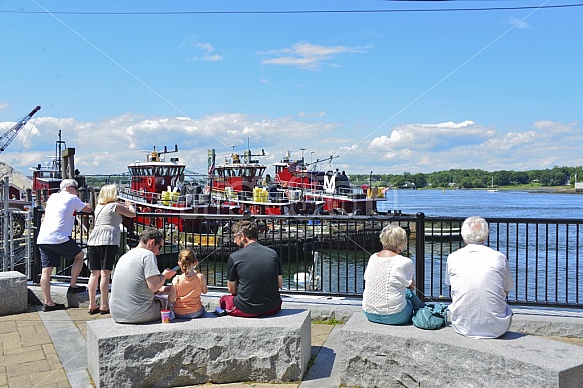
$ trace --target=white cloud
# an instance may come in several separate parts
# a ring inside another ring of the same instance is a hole
[[[147,117],[128,114],[92,122],[84,122],[71,118],[39,117],[29,123],[0,158],[22,172],[29,173],[28,168],[47,161],[54,153],[57,134],[60,129],[67,147],[76,147],[75,163],[84,174],[105,174],[126,172],[128,164],[137,160],[145,160],[145,155],[155,147],[173,149],[176,143],[179,150],[178,157],[187,164],[189,171],[206,172],[207,150],[215,147],[219,161],[231,153],[231,146],[235,144],[235,151],[241,152],[249,146],[254,153],[265,148],[266,156],[258,159],[268,165],[268,171],[273,172],[272,163],[281,160],[287,150],[292,151],[292,157],[299,158],[303,147],[305,158],[324,160],[319,167],[345,170],[348,174],[379,173],[428,172],[453,168],[477,168],[492,171],[504,169],[515,170],[550,168],[555,165],[582,165],[579,146],[583,141],[583,130],[579,124],[540,121],[527,128],[515,128],[510,132],[487,128],[471,121],[430,124],[406,124],[393,127],[390,132],[367,143],[360,141],[358,132],[341,124],[325,120],[325,112],[301,113],[295,117],[287,116],[274,118],[236,113],[220,113],[197,118],[179,117]],[[335,157],[331,162],[327,160],[331,155]]]
[[[321,112],[311,113],[299,112],[298,115],[298,117],[302,118],[315,117],[325,117],[326,115],[327,114],[323,111],[319,111]]]
[[[324,64],[329,62],[341,54],[360,53],[366,52],[368,47],[353,48],[345,46],[324,46],[303,42],[299,42],[286,49],[259,52],[259,54],[272,56],[272,58],[263,60],[263,64],[294,66],[302,69],[315,70],[320,69]]]
[[[8,104],[4,102],[0,101],[0,110],[3,110],[8,108]]]
[[[504,23],[506,24],[515,26],[517,28],[522,29],[526,29],[531,27],[527,22],[522,19],[520,19],[515,17],[511,17]]]
[[[522,170],[551,168],[555,165],[577,166],[583,164],[578,146],[583,140],[583,131],[578,123],[569,124],[546,121],[532,123],[532,128],[516,128],[511,132],[505,132],[491,128],[487,129],[473,122],[405,125],[395,127],[390,134],[373,139],[366,148],[368,152],[366,156],[372,170],[401,174],[403,171],[418,172],[429,172],[454,168],[474,168],[492,171],[501,170]],[[373,164],[375,160],[379,163]]]
[[[210,53],[214,51],[214,47],[209,43],[203,43],[195,42],[193,46],[207,52],[208,53]]]
[[[536,140],[539,135],[534,131],[530,131],[521,133],[512,132],[508,133],[501,137],[489,140],[481,145],[480,146],[487,149],[496,150],[500,150],[508,152],[514,148],[521,147],[532,142]]]
[[[450,148],[462,144],[478,144],[494,135],[494,131],[485,128],[471,121],[465,121],[460,123],[449,122],[436,124],[406,124],[395,127],[389,135],[385,135],[374,138],[370,143],[370,149],[393,149],[409,148],[414,150],[437,151]]]
[[[572,133],[580,124],[576,122],[572,123],[556,123],[551,121],[545,120],[547,121],[539,121],[534,123],[533,126],[538,130],[551,132],[555,134],[560,133]]]
[[[206,55],[202,57],[202,60],[205,61],[219,61],[223,59],[221,55],[215,54],[211,55]]]
[[[202,54],[196,54],[188,57],[188,61],[219,61],[223,59],[223,58],[220,54],[212,53],[216,50],[212,44],[204,42],[199,42],[197,37],[193,37],[195,38],[188,39],[182,42],[181,47],[188,51],[194,50],[198,52],[202,52]]]

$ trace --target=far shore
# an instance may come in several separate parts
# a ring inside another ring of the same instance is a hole
[[[519,191],[535,193],[548,194],[583,194],[583,191],[577,192],[574,188],[570,187],[564,187],[558,186],[550,187],[546,187],[518,186],[511,186],[507,187],[495,187],[499,191]],[[444,188],[425,187],[417,190],[438,190],[442,191],[444,190],[448,191],[453,190],[485,191],[491,188],[464,188],[452,187]],[[398,189],[401,190],[411,190],[409,189]]]

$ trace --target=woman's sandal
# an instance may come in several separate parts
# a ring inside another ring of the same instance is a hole
[[[110,313],[110,312],[109,308],[108,310],[99,310],[101,314],[101,315],[105,315]]]
[[[100,309],[98,308],[92,310],[90,309],[88,312],[89,315],[94,315],[100,313]]]

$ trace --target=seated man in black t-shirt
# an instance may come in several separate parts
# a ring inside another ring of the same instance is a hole
[[[280,297],[279,290],[283,284],[281,263],[277,254],[273,249],[260,245],[257,241],[257,225],[250,221],[241,221],[233,226],[234,241],[241,249],[231,254],[228,259],[227,270],[228,289],[231,295],[223,295],[220,300],[220,307],[230,315],[242,317],[255,317],[273,315],[280,311],[282,302]]]

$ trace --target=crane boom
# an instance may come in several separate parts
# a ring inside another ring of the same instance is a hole
[[[40,105],[34,108],[30,113],[17,122],[14,126],[10,127],[7,131],[1,134],[0,139],[0,153],[4,151],[7,146],[11,143],[18,133],[26,124],[32,117],[35,114],[41,109]]]

